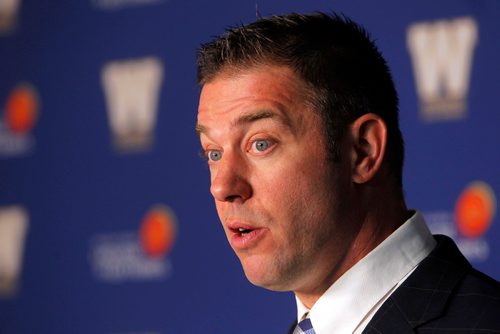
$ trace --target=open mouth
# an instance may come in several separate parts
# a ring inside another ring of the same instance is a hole
[[[237,229],[237,233],[241,235],[242,236],[243,236],[253,231],[252,229],[242,228],[241,227]]]
[[[251,248],[256,247],[259,241],[264,237],[266,230],[265,228],[252,226],[244,224],[238,223],[229,224],[228,227],[231,234],[229,240],[232,247],[240,251],[247,250]]]
[[[256,230],[254,228],[247,225],[235,224],[237,226],[228,226],[232,233],[239,236],[245,236]]]

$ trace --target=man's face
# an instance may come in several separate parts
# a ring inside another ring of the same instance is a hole
[[[254,284],[274,290],[291,290],[310,289],[327,279],[341,262],[346,251],[348,240],[348,222],[343,212],[349,197],[349,170],[342,163],[334,164],[328,160],[321,119],[306,100],[307,92],[303,84],[291,70],[285,67],[262,66],[234,73],[223,73],[204,85],[201,93],[198,116],[198,127],[202,146],[207,156],[211,177],[211,192],[215,200],[217,210],[229,242],[239,258],[248,279]]]

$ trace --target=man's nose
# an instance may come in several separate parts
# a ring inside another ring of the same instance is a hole
[[[228,202],[236,202],[238,201],[243,202],[252,196],[252,188],[246,176],[246,168],[242,159],[236,156],[227,154],[219,161],[215,174],[212,179],[210,190],[213,196],[217,201]]]

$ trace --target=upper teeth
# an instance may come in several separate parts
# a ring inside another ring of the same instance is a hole
[[[240,227],[238,230],[241,232],[245,231],[247,229],[243,228]]]

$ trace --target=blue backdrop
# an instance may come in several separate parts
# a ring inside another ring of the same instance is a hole
[[[222,32],[226,26],[256,20],[256,6],[261,15],[333,10],[343,12],[369,29],[390,65],[400,97],[401,125],[406,140],[407,154],[404,180],[408,205],[423,211],[433,231],[451,235],[474,265],[499,280],[500,274],[500,220],[496,211],[496,196],[500,196],[499,154],[500,132],[499,84],[500,68],[500,2],[493,0],[396,1],[392,0],[282,1],[76,0],[70,1],[0,0],[0,333],[284,333],[295,316],[295,302],[292,293],[274,293],[250,285],[244,277],[238,261],[226,241],[210,195],[208,170],[198,155],[199,143],[194,129],[199,91],[196,81],[195,51],[199,44]]]

